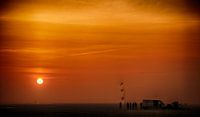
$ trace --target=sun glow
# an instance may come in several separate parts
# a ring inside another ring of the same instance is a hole
[[[42,85],[44,81],[43,80],[42,78],[38,78],[37,80],[37,84],[40,85]]]

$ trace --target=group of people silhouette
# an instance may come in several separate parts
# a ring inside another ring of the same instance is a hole
[[[132,102],[127,102],[126,105],[126,110],[137,110],[138,108],[138,106],[136,102],[130,103]],[[121,101],[119,107],[121,110],[123,107]]]
[[[127,110],[136,110],[137,108],[137,103],[133,102],[135,103],[127,102],[126,106]]]

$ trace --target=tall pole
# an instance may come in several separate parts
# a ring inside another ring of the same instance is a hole
[[[125,108],[125,102],[126,104],[125,100],[126,98],[125,97],[125,92],[126,94],[125,90],[125,86],[124,81],[121,81],[120,84],[120,92],[121,96],[120,103],[120,107],[121,109]]]

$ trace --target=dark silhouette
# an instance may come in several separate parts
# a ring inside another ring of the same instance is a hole
[[[142,103],[140,103],[140,109],[144,108],[142,107]]]
[[[130,105],[127,101],[127,110],[131,109],[130,108]]]
[[[136,109],[135,108],[135,103],[132,103],[132,110]]]
[[[135,102],[134,101],[131,105],[131,110],[137,110],[137,103]]]
[[[122,102],[120,102],[119,105],[119,109],[122,109]]]
[[[137,110],[137,103],[134,103],[134,110]]]
[[[163,109],[165,106],[165,104],[160,100],[143,100],[141,107],[141,109]]]
[[[173,102],[170,104],[166,104],[164,103],[160,100],[143,100],[143,102],[139,103],[139,105],[135,102],[128,102],[124,104],[121,101],[119,104],[119,109],[123,109],[124,108],[126,110],[139,110],[137,109],[144,110],[161,110],[159,109],[166,110],[164,109],[173,110],[188,110],[190,109],[188,105],[186,104],[182,104],[177,101]]]
[[[167,104],[164,108],[164,109],[175,110],[182,110],[189,109],[189,108],[187,104],[181,104],[177,101],[173,102],[171,104]]]

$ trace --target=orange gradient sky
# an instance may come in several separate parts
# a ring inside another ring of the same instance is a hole
[[[198,90],[200,87],[200,52],[200,29],[199,0],[158,0],[71,0],[6,0],[1,2],[0,23],[0,104],[20,103],[19,104],[40,102],[41,103],[118,103],[120,99],[120,89],[119,84],[121,80],[125,81],[126,101],[140,101],[143,99],[161,99],[166,102],[179,101],[194,104],[200,104],[200,95]],[[39,76],[45,80],[42,86],[38,86],[36,81]]]

